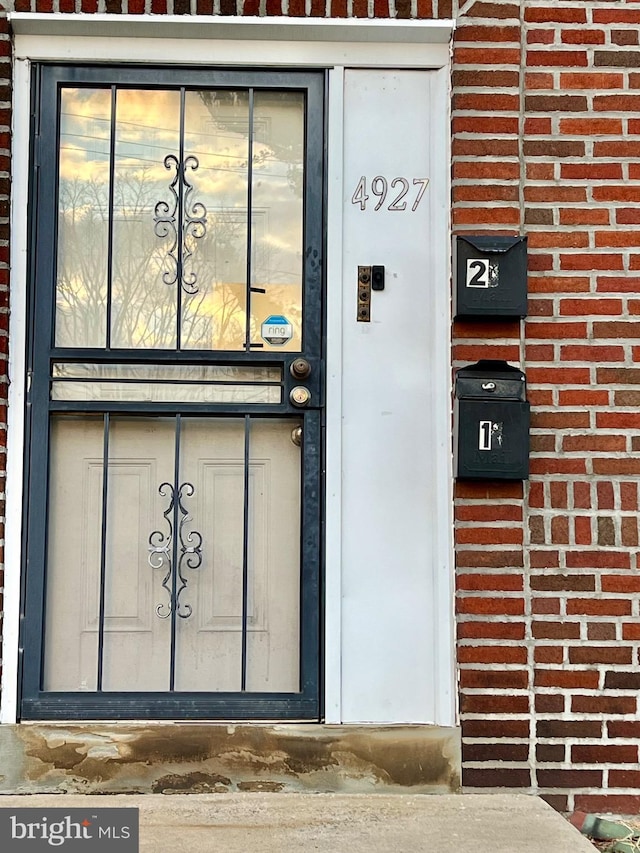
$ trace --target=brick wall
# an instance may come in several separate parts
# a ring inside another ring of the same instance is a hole
[[[523,364],[533,405],[531,479],[528,484],[457,484],[456,519],[460,685],[464,748],[464,784],[471,789],[512,788],[539,791],[558,809],[640,811],[638,687],[640,634],[637,510],[640,461],[633,456],[640,448],[640,337],[634,320],[640,309],[640,117],[640,6],[633,2],[469,0],[462,4],[443,0],[237,0],[180,0],[16,0],[17,11],[63,12],[246,14],[376,17],[453,17],[457,18],[453,72],[453,220],[455,232],[529,234],[531,305],[526,323],[455,323],[453,356],[456,366],[488,356]],[[9,46],[6,23],[0,33],[0,351],[6,354],[7,236],[9,113]],[[0,436],[4,436],[4,412],[0,411]]]
[[[522,356],[533,406],[531,480],[526,485],[457,485],[456,496],[460,677],[466,786],[481,789],[499,786],[532,787],[557,807],[636,812],[640,809],[638,758],[639,621],[638,524],[639,427],[640,369],[633,367],[640,354],[638,325],[640,277],[640,122],[636,117],[640,102],[639,7],[633,3],[525,2],[475,3],[459,18],[454,59],[454,224],[457,231],[495,229],[530,235],[529,317],[523,325],[456,324],[454,357],[459,363],[485,355],[517,361]]]

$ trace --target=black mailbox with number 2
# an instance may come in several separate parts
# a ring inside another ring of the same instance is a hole
[[[526,399],[526,377],[522,371],[504,361],[482,360],[475,364],[457,370],[455,389],[455,458],[456,476],[461,479],[487,479],[518,480],[527,479],[529,474],[529,436],[530,406]]]
[[[525,317],[527,313],[527,238],[504,236],[460,236],[456,237],[455,268],[455,317],[460,318],[514,318]]]

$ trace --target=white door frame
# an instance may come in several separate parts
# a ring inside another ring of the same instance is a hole
[[[328,69],[327,314],[327,384],[325,642],[324,710],[326,723],[342,723],[341,677],[342,573],[342,445],[342,216],[344,201],[343,172],[343,85],[345,68],[434,69],[438,109],[449,126],[451,20],[427,21],[254,18],[9,13],[15,36],[12,145],[11,258],[8,441],[6,498],[3,664],[0,723],[13,723],[17,720],[24,434],[27,264],[28,237],[27,226],[31,84],[29,67],[32,61],[141,62]],[[435,698],[432,724],[455,725],[452,476],[449,457],[434,472],[433,489],[443,496],[431,521],[435,532],[433,564],[438,570],[433,584],[434,612],[439,616],[432,632],[435,666],[430,677]],[[440,448],[450,448],[449,327],[440,336],[434,408],[442,411],[435,428]],[[449,318],[449,244],[447,232],[434,257],[433,280],[441,282],[444,291],[438,298],[443,317]],[[447,174],[450,157],[448,135],[442,132],[433,156]],[[448,194],[438,214],[448,232]]]

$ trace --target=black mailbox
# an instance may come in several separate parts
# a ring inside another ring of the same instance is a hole
[[[455,317],[460,318],[516,318],[525,317],[527,313],[527,238],[503,236],[465,236],[456,237],[455,270]]]
[[[529,434],[530,406],[526,399],[526,381],[524,372],[503,361],[481,360],[475,364],[457,370],[455,389],[455,450],[456,476],[461,479],[487,479],[518,480],[527,479],[529,472]]]

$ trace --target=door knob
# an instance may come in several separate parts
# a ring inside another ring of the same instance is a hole
[[[305,379],[311,374],[311,365],[305,358],[297,358],[290,364],[290,372],[293,377],[297,379]]]

